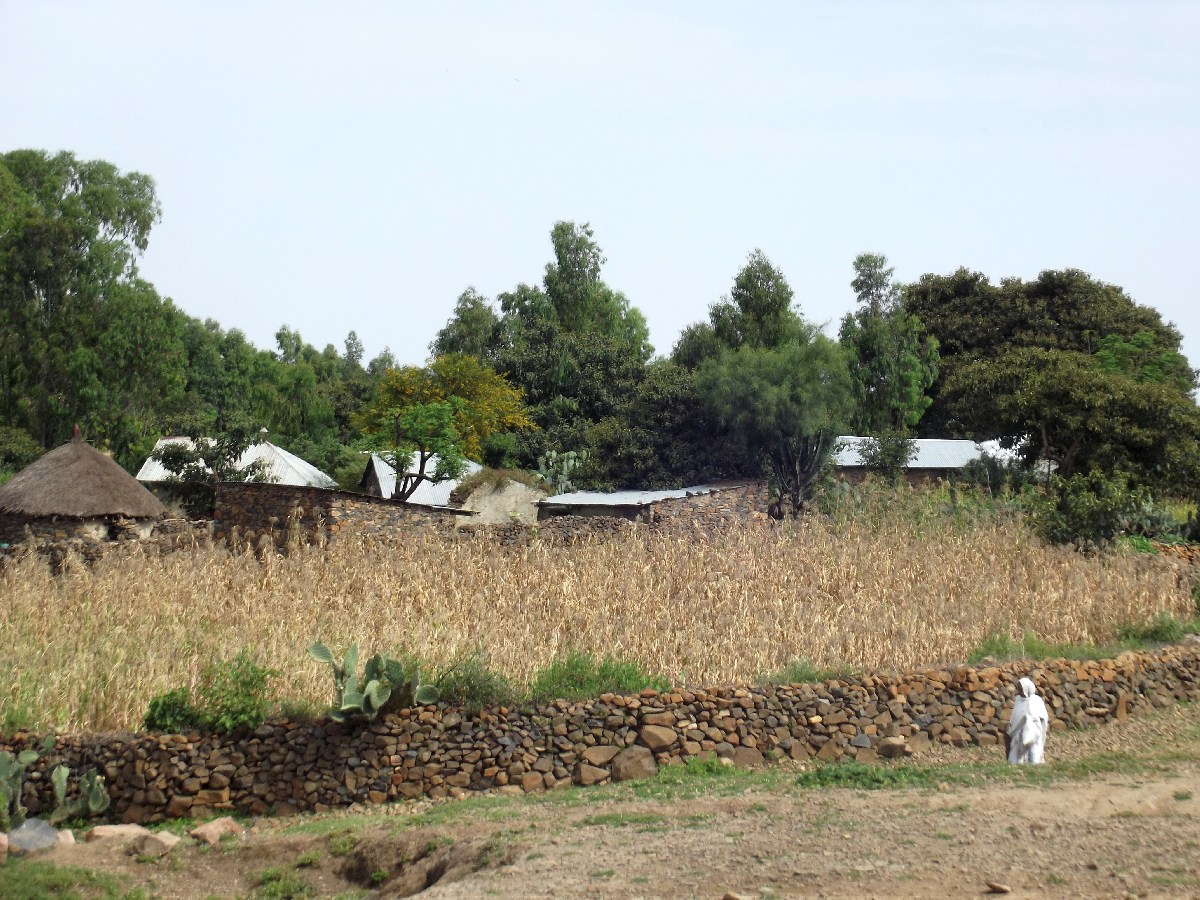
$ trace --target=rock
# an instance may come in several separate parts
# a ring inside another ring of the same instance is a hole
[[[191,830],[188,835],[211,846],[217,846],[223,834],[240,834],[244,831],[244,827],[230,817],[227,816],[210,821]]]
[[[192,797],[180,795],[173,795],[167,805],[165,813],[167,818],[180,818],[186,816],[189,812],[193,803]]]
[[[888,737],[882,739],[879,743],[877,750],[878,754],[884,758],[893,759],[899,758],[904,756],[908,750],[906,740],[902,737]]]
[[[577,775],[579,784],[586,786],[595,785],[608,778],[609,774],[608,770],[584,763],[581,763],[578,768]]]
[[[762,753],[757,749],[745,747],[739,747],[735,749],[731,759],[733,764],[741,768],[760,768],[766,763]]]
[[[987,882],[986,885],[987,889],[987,893],[994,894],[1006,894],[1011,893],[1011,888],[1007,885],[995,882]]]
[[[24,821],[22,825],[8,833],[8,852],[15,856],[24,855],[54,848],[58,843],[58,833],[50,824],[39,818],[30,818]]]
[[[537,772],[530,772],[521,776],[520,781],[521,787],[524,792],[528,793],[545,790],[545,782],[542,774]]]
[[[159,858],[170,852],[181,840],[179,836],[166,832],[143,834],[134,839],[133,848],[138,856],[150,858]]]
[[[817,754],[817,758],[826,762],[833,762],[839,760],[842,755],[842,750],[836,741],[830,740],[825,743]]]
[[[651,751],[658,752],[664,751],[674,745],[678,739],[678,735],[675,729],[658,725],[646,725],[639,732],[640,738]]]
[[[58,830],[57,837],[57,847],[70,846],[75,844],[76,840],[72,831],[68,829]]]
[[[85,841],[90,843],[95,841],[116,839],[131,840],[150,833],[145,827],[135,824],[123,824],[119,825],[98,825],[91,829],[85,837]]]
[[[6,862],[8,853],[8,840],[7,833],[3,832],[0,832],[0,865],[2,865]]]
[[[587,748],[582,754],[583,760],[592,766],[604,766],[610,763],[613,758],[620,752],[621,748],[610,746],[596,746]]]
[[[645,747],[634,745],[620,752],[614,759],[612,765],[612,781],[617,782],[650,777],[656,774],[658,768],[652,752]]]

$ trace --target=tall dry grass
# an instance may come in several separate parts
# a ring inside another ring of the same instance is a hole
[[[755,525],[716,537],[634,534],[574,549],[541,545],[513,551],[480,540],[445,544],[435,537],[416,537],[387,546],[360,542],[260,559],[214,549],[104,560],[90,569],[77,564],[56,578],[36,558],[19,561],[0,574],[0,721],[33,715],[36,725],[74,731],[137,728],[152,696],[183,685],[194,686],[204,665],[253,647],[267,665],[283,671],[279,694],[321,706],[329,700],[330,673],[307,658],[304,649],[318,638],[339,650],[356,640],[367,650],[409,651],[438,664],[480,647],[496,669],[521,681],[569,648],[624,657],[681,685],[751,680],[800,657],[822,666],[900,668],[958,661],[992,631],[1033,632],[1052,642],[1106,641],[1122,623],[1147,620],[1162,610],[1183,617],[1193,613],[1189,578],[1168,561],[1130,554],[1093,558],[1043,545],[1014,523],[985,522],[967,530],[921,526],[895,515],[871,524],[814,519],[792,528]]]

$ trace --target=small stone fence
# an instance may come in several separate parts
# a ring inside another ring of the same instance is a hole
[[[657,767],[700,757],[725,757],[740,765],[760,765],[766,757],[872,760],[921,752],[933,742],[992,747],[1001,756],[1017,678],[1029,674],[1048,704],[1054,729],[1108,722],[1174,702],[1200,699],[1200,642],[1191,641],[1145,653],[1129,653],[1101,662],[1052,661],[855,676],[815,684],[646,691],[636,696],[609,695],[576,703],[558,701],[530,712],[495,709],[472,716],[444,705],[405,710],[356,730],[330,722],[270,721],[251,733],[230,736],[109,734],[61,736],[53,753],[36,763],[26,787],[27,806],[44,810],[51,797],[47,774],[60,761],[78,772],[94,766],[107,777],[115,819],[143,823],[183,816],[205,816],[221,810],[285,814],[414,798],[460,796],[470,791],[534,792],[574,783],[587,785],[653,774]],[[37,737],[20,734],[3,749],[37,747]]]

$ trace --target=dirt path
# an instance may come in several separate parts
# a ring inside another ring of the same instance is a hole
[[[55,861],[122,876],[124,889],[142,886],[150,897],[291,896],[306,886],[313,896],[405,896],[430,884],[420,895],[432,898],[531,897],[911,897],[984,895],[990,882],[1010,887],[1012,896],[1200,896],[1200,707],[1186,706],[1102,729],[1052,736],[1047,756],[1057,762],[1028,783],[1013,783],[992,752],[942,750],[891,777],[915,785],[873,790],[797,785],[800,770],[778,767],[764,773],[716,772],[589,789],[570,789],[532,798],[489,797],[455,803],[397,806],[382,813],[262,820],[247,838],[210,851],[182,846],[164,861],[142,863],[95,843],[56,851]]]

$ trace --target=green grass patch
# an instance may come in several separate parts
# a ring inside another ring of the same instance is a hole
[[[664,816],[653,814],[621,813],[607,813],[588,816],[574,823],[575,827],[590,827],[594,826],[613,827],[622,827],[634,825],[650,825],[664,823]]]
[[[760,686],[786,684],[813,684],[823,682],[833,678],[843,677],[852,674],[851,669],[840,669],[815,666],[803,658],[790,661],[779,671],[758,676],[757,682]]]
[[[541,704],[557,699],[572,701],[595,698],[606,693],[629,694],[648,688],[664,691],[671,686],[665,678],[648,674],[635,663],[606,656],[600,659],[589,653],[571,650],[566,656],[555,658],[548,667],[537,672],[529,686],[528,699],[535,704]]]
[[[6,864],[0,865],[0,896],[5,900],[88,900],[122,900],[129,895],[123,890],[120,880],[113,876],[74,866],[61,866],[44,860],[17,858],[10,858]]]
[[[1061,658],[1081,660],[1111,659],[1126,651],[1152,649],[1163,644],[1176,642],[1189,634],[1200,633],[1200,620],[1178,621],[1169,613],[1163,612],[1147,623],[1127,624],[1119,628],[1116,641],[1108,644],[1050,643],[1028,631],[1018,640],[1005,633],[993,633],[980,642],[968,655],[967,662],[971,666],[987,660],[1002,662],[1026,659],[1035,660]]]
[[[270,868],[262,871],[256,878],[256,890],[253,896],[258,900],[295,900],[314,896],[311,886],[292,871],[281,868]]]

